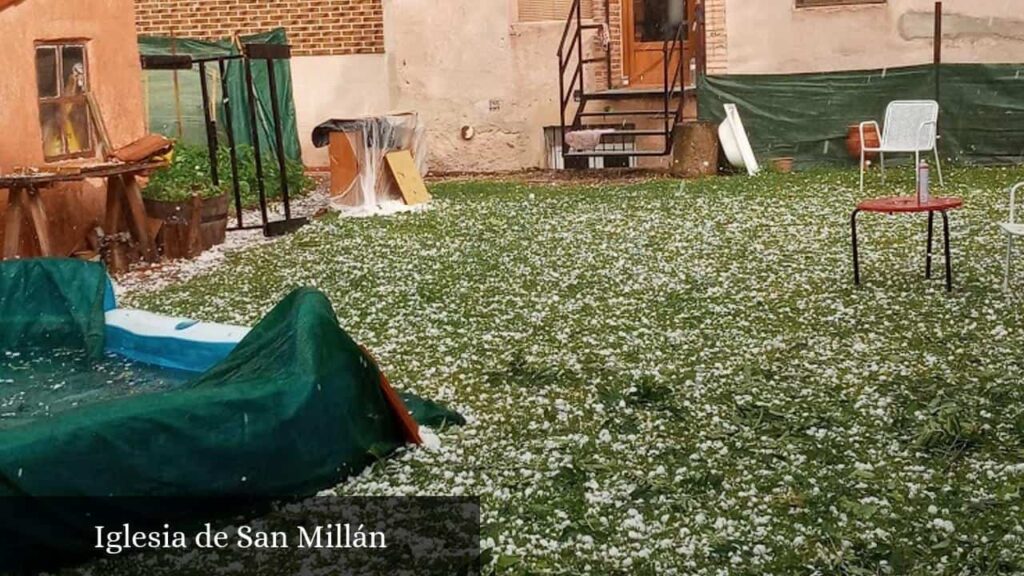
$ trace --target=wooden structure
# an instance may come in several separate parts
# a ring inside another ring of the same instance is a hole
[[[137,37],[129,32],[134,26],[133,0],[20,0],[0,0],[0,28],[8,33],[0,35],[0,65],[7,81],[0,113],[0,223],[4,257],[65,256],[84,250],[95,228],[104,226],[108,191],[102,170],[113,167],[103,160],[118,147],[144,136],[146,123]]]
[[[110,163],[70,169],[63,168],[58,172],[5,175],[0,177],[0,187],[10,190],[10,201],[5,216],[5,226],[3,240],[3,259],[17,257],[21,227],[26,215],[41,256],[66,256],[55,252],[51,242],[41,192],[46,189],[91,178],[106,179],[106,210],[102,224],[105,235],[117,234],[120,230],[122,219],[126,221],[131,236],[138,244],[145,259],[154,263],[159,258],[149,227],[139,185],[136,176],[167,165],[163,162],[120,163]]]

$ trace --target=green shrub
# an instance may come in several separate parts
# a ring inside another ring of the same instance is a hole
[[[221,183],[219,187],[213,185],[209,170],[209,157],[206,147],[176,144],[172,165],[155,173],[142,193],[146,198],[163,201],[184,201],[197,194],[204,198],[210,198],[223,193],[232,194],[230,153],[227,147],[221,147],[218,154],[218,172]],[[246,144],[237,147],[239,187],[244,208],[256,207],[259,201],[254,149]],[[287,159],[286,167],[290,198],[299,197],[309,192],[316,183],[306,175],[301,162]],[[268,200],[279,199],[281,194],[278,163],[274,155],[265,153],[262,158],[265,189]]]
[[[228,186],[217,187],[213,185],[209,170],[209,161],[206,149],[200,147],[177,144],[175,148],[171,166],[154,172],[143,192],[143,196],[149,199],[174,202],[183,201],[197,194],[204,198],[214,197],[227,190]]]
[[[239,185],[243,206],[250,207],[257,206],[259,201],[254,149],[248,145],[238,145],[237,150]],[[303,196],[315,186],[315,182],[305,174],[303,165],[297,161],[286,158],[286,169],[289,194],[291,198]],[[262,158],[262,166],[266,196],[270,201],[281,197],[280,172],[276,156],[265,153]],[[231,167],[230,152],[226,147],[222,147],[218,156],[218,172],[228,192],[232,194],[231,181]]]

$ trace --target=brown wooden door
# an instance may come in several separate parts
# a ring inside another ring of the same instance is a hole
[[[665,85],[664,62],[664,42],[666,38],[671,39],[684,14],[687,21],[693,23],[695,14],[695,2],[691,0],[622,0],[624,51],[624,71],[630,86],[647,87],[660,87]],[[679,57],[678,48],[672,56],[669,67],[670,79],[675,72]],[[688,60],[693,53],[691,49],[692,41],[688,33],[683,49]],[[685,65],[684,70],[684,85],[688,84],[690,79],[690,65]]]

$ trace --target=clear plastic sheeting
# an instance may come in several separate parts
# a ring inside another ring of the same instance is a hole
[[[354,119],[335,119],[322,123],[313,130],[312,140],[317,147],[329,147],[331,170],[331,207],[351,215],[377,215],[417,209],[404,203],[396,182],[389,172],[386,161],[387,153],[409,150],[421,175],[427,175],[425,130],[415,113],[395,113],[387,115]]]

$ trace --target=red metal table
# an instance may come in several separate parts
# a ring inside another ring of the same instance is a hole
[[[919,213],[928,212],[928,220],[926,278],[931,278],[934,213],[939,212],[943,219],[946,284],[947,291],[952,291],[952,272],[948,210],[960,208],[963,204],[962,199],[953,197],[940,197],[932,198],[927,202],[919,202],[916,197],[888,197],[867,200],[858,204],[851,216],[851,223],[855,284],[860,286],[860,273],[857,228],[857,215],[861,212],[868,212],[894,214]]]

